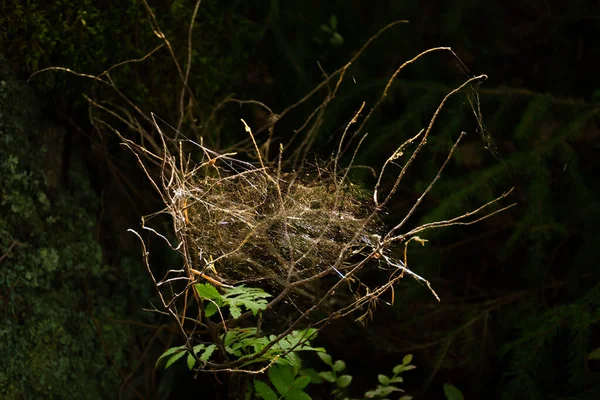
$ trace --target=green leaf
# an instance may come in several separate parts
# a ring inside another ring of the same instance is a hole
[[[300,375],[309,377],[310,379],[310,383],[315,384],[319,384],[323,383],[323,378],[319,376],[319,374],[315,369],[311,368],[306,368],[308,369],[301,369],[299,372]]]
[[[348,375],[342,375],[337,379],[336,383],[338,387],[343,388],[347,387],[351,382],[352,380],[352,376]]]
[[[209,302],[205,308],[205,317],[209,318],[213,315],[217,313],[218,310],[214,303],[211,302],[210,304]]]
[[[394,378],[390,379],[390,383],[403,383],[404,381],[402,377],[392,377]]]
[[[336,45],[340,45],[344,43],[344,39],[343,38],[338,32],[334,32],[333,35],[330,40],[331,44]]]
[[[408,365],[412,362],[413,358],[413,355],[411,354],[407,354],[409,355],[404,356],[403,361],[403,365],[407,366]]]
[[[235,305],[229,305],[229,310],[231,314],[231,316],[235,319],[239,318],[241,316],[242,312],[241,308],[240,308]]]
[[[174,363],[188,353],[184,350],[182,350],[177,353],[176,353],[166,361],[165,369],[167,369]]]
[[[460,390],[453,385],[451,384],[444,384],[443,387],[444,392],[446,399],[447,400],[464,400],[464,398]]]
[[[291,385],[292,390],[301,390],[305,388],[310,382],[311,381],[310,377],[306,376],[302,376],[293,381],[292,386]]]
[[[331,15],[330,18],[330,25],[333,30],[337,29],[337,22],[338,24],[337,17],[335,15]]]
[[[192,353],[188,353],[187,358],[187,365],[190,371],[191,370],[192,370],[196,362],[196,361]]]
[[[274,365],[268,370],[267,374],[271,382],[278,392],[283,395],[288,392],[294,381],[293,371],[291,367],[287,366]]]
[[[208,346],[207,347],[199,358],[203,361],[208,361],[216,348],[216,344],[212,344]]]
[[[198,354],[205,346],[204,344],[201,344],[194,346],[192,350],[193,350],[194,354]]]
[[[240,307],[242,306],[253,313],[256,316],[259,311],[266,309],[268,302],[264,298],[272,297],[271,295],[258,288],[252,288],[241,285],[237,287],[225,289],[225,293],[223,296],[223,303],[230,306],[230,312],[234,318],[238,318],[241,313]]]
[[[383,387],[379,387],[378,389],[378,392],[379,396],[386,396],[392,393],[392,392],[401,391],[403,391],[402,390],[394,386],[387,386]]]
[[[221,336],[228,353],[233,354],[240,357],[244,355],[242,350],[246,350],[245,353],[251,353],[253,348],[259,347],[263,348],[259,345],[269,339],[265,337],[259,338],[256,337],[256,328],[240,328],[236,329],[232,329]]]
[[[336,381],[336,377],[334,376],[333,372],[329,371],[324,371],[319,373],[319,376],[325,380],[332,383]]]
[[[262,352],[265,347],[277,337],[273,335],[256,337],[256,328],[234,328],[221,336],[226,351],[230,354],[249,359],[242,366],[271,360],[276,356],[280,356],[278,364],[286,366],[289,364],[296,372],[301,366],[301,360],[295,353],[299,351],[324,351],[324,349],[312,347],[308,341],[316,335],[316,329],[309,329],[294,331],[289,334],[275,344],[264,354],[259,357],[253,357],[257,353]]]
[[[600,347],[598,347],[590,353],[589,352],[588,359],[591,360],[600,360]]]
[[[214,300],[217,304],[217,305],[222,306],[223,299],[221,295],[213,285],[207,284],[196,284],[195,287],[198,294],[201,298],[206,299]]]
[[[378,376],[378,380],[381,384],[385,386],[389,385],[390,381],[390,379],[386,376],[382,374],[379,374]]]
[[[177,346],[179,347],[174,347],[167,350],[159,357],[156,363],[155,367],[157,367],[160,362],[163,358],[167,357],[180,350],[185,349],[185,346]]]
[[[301,367],[301,360],[298,355],[294,352],[290,352],[277,360],[277,363],[284,363],[290,366],[295,370],[299,370]]]
[[[292,350],[295,351],[316,351],[323,352],[324,348],[315,348],[311,346],[308,340],[314,338],[317,332],[316,329],[307,329],[303,330],[293,331],[291,333],[278,342],[275,346],[280,349],[284,352]],[[269,337],[272,341],[276,336],[273,335]]]
[[[341,360],[336,360],[332,367],[333,371],[338,372],[339,372],[343,371],[346,367],[345,363]]]
[[[255,379],[254,382],[254,387],[257,394],[260,397],[264,400],[278,400],[278,397],[274,391],[265,383],[259,380]]]
[[[322,361],[326,364],[330,366],[333,366],[332,362],[332,358],[329,354],[322,352],[318,352],[317,354]]]
[[[310,396],[305,392],[300,390],[289,390],[283,397],[287,400],[312,400]]]
[[[393,373],[396,375],[400,374],[402,372],[406,369],[405,365],[401,364],[396,366],[393,368]]]

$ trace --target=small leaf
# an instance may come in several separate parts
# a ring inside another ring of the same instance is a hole
[[[222,297],[215,287],[209,284],[196,284],[195,287],[198,294],[201,298],[214,300],[218,305],[222,305]]]
[[[403,365],[407,366],[408,365],[410,364],[413,359],[413,355],[411,354],[407,354],[409,355],[404,356],[403,361]]]
[[[352,380],[352,376],[348,375],[342,375],[337,379],[337,383],[336,381],[338,387],[343,388],[347,387],[351,382]]]
[[[194,354],[198,355],[197,354],[206,346],[204,344],[201,344],[194,346],[193,349]]]
[[[591,360],[600,360],[600,347],[598,347],[590,353],[589,352],[588,359]]]
[[[404,396],[403,396],[397,400],[411,400],[414,398],[411,396],[406,395]]]
[[[177,353],[168,359],[165,366],[165,369],[167,369],[174,363],[188,353],[184,350],[181,350],[181,351]]]
[[[379,374],[378,376],[378,380],[381,384],[385,386],[389,385],[390,381],[390,379],[386,376],[382,374]]]
[[[276,389],[280,394],[285,394],[289,390],[291,386],[294,381],[293,372],[291,367],[287,366],[274,365],[269,369],[267,373],[270,381]]]
[[[325,380],[332,383],[336,381],[336,379],[332,371],[324,371],[319,373],[319,376]]]
[[[332,362],[332,358],[329,354],[321,352],[318,352],[317,354],[322,361],[326,364],[330,366],[333,366]]]
[[[285,400],[312,400],[310,396],[305,392],[301,390],[291,390],[284,394],[284,396]]]
[[[404,367],[406,366],[401,364],[396,366],[393,368],[393,372],[396,376],[397,375],[404,371],[406,367]]]
[[[190,371],[191,370],[192,370],[196,362],[196,361],[192,353],[188,353],[187,360],[187,365]]]
[[[253,315],[256,316],[258,312],[266,309],[268,302],[264,299],[272,296],[261,289],[248,287],[242,285],[232,288],[224,289],[225,293],[223,297],[224,303],[230,306],[230,310],[233,315],[239,311],[241,315],[240,305],[244,307],[248,310],[252,311]],[[238,307],[238,310],[234,311],[233,312],[232,307]]]
[[[345,363],[341,360],[336,360],[332,367],[333,371],[338,372],[339,372],[343,371],[346,367]]]
[[[214,303],[211,302],[210,304],[209,302],[205,308],[205,317],[208,318],[217,313],[217,308]]]
[[[185,348],[185,346],[177,346],[179,347],[174,347],[167,350],[159,357],[156,363],[156,366],[154,367],[157,367],[161,360],[164,358],[169,356],[177,351],[181,350]]]
[[[386,396],[396,391],[402,391],[402,390],[394,386],[387,386],[383,387],[380,387],[378,391],[378,395],[381,396]]]
[[[206,348],[200,357],[201,360],[204,361],[208,361],[216,348],[216,346],[215,344],[211,344]]]
[[[276,400],[279,398],[278,397],[274,391],[272,390],[270,386],[263,382],[255,379],[254,382],[254,386],[255,390],[259,397],[260,397],[264,400]]]
[[[334,32],[333,35],[330,40],[331,44],[336,45],[340,45],[344,43],[344,39],[343,38],[338,32]]]
[[[311,368],[306,368],[308,369],[301,369],[299,372],[300,375],[309,377],[310,379],[310,383],[314,384],[318,384],[323,383],[323,378],[319,376],[319,374],[315,369]]]
[[[302,376],[294,380],[294,381],[291,386],[291,390],[301,390],[305,388],[310,382],[311,381],[310,377],[306,376]]]
[[[461,392],[458,388],[451,384],[444,384],[443,387],[444,392],[446,399],[447,400],[464,400],[464,398]]]
[[[294,352],[291,352],[279,359],[278,361],[286,362],[293,368],[297,371],[301,368],[301,360],[299,356]],[[259,352],[260,350],[256,351]]]
[[[235,319],[239,318],[240,317],[242,312],[240,308],[234,305],[229,305],[229,309],[231,316]]]
[[[402,377],[395,377],[391,379],[390,378],[390,383],[403,383],[404,381]]]
[[[333,30],[335,30],[337,27],[337,17],[335,15],[331,15],[330,18],[330,25]]]

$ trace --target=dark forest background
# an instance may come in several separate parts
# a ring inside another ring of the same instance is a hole
[[[407,392],[419,399],[441,399],[446,382],[458,387],[466,399],[600,399],[600,273],[598,266],[600,209],[598,184],[600,145],[600,5],[590,1],[355,1],[202,1],[193,33],[191,87],[198,103],[194,115],[208,145],[221,150],[247,137],[238,120],[242,117],[257,127],[268,117],[258,106],[227,105],[211,113],[226,96],[263,101],[277,113],[304,96],[322,80],[322,71],[331,72],[345,64],[375,32],[394,20],[409,20],[383,33],[356,62],[327,115],[312,149],[316,157],[328,157],[337,138],[362,101],[374,102],[397,66],[429,47],[451,46],[465,65],[446,54],[432,54],[411,65],[394,84],[382,108],[370,119],[368,140],[356,163],[378,167],[391,150],[425,126],[443,96],[467,78],[484,72],[490,79],[449,103],[431,137],[427,152],[405,181],[387,215],[394,221],[419,197],[461,131],[468,132],[447,171],[421,207],[414,224],[447,218],[477,207],[515,186],[512,209],[474,226],[445,229],[424,235],[429,244],[411,251],[411,268],[429,279],[442,300],[439,304],[418,282],[407,280],[396,289],[394,306],[381,305],[366,327],[349,320],[334,322],[321,332],[317,343],[348,364],[357,396],[373,386],[378,373],[385,373],[411,352],[417,369],[405,375]],[[142,57],[162,43],[153,33],[147,11],[139,1],[7,1],[0,2],[0,358],[0,397],[9,399],[50,398],[223,398],[220,380],[209,374],[197,380],[183,368],[154,370],[156,359],[167,348],[179,344],[177,332],[168,319],[142,310],[157,300],[140,259],[139,243],[125,230],[139,227],[141,216],[160,210],[160,201],[142,175],[133,157],[120,147],[118,138],[93,128],[84,94],[114,105],[120,97],[98,83],[57,70],[29,76],[45,67],[61,66],[93,76],[122,61]],[[110,74],[121,91],[147,112],[154,112],[167,123],[176,124],[180,81],[164,46],[144,62],[124,65]],[[182,63],[185,58],[190,20],[195,3],[187,0],[150,0],[149,4]],[[151,242],[155,264],[169,268],[177,261],[170,252]],[[309,108],[289,117],[285,124],[291,131],[305,119]],[[373,183],[367,171],[354,175],[356,182]],[[482,120],[474,117],[472,105],[480,106]]]

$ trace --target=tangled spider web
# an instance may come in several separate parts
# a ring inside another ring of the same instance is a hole
[[[190,140],[179,141],[179,153],[171,154],[165,135],[155,120],[155,125],[163,140],[163,155],[157,155],[123,137],[124,144],[137,154],[149,155],[161,163],[160,179],[154,178],[143,165],[142,157],[137,157],[151,182],[161,195],[166,207],[163,211],[171,216],[178,244],[170,246],[183,256],[185,269],[171,271],[157,283],[157,287],[179,280],[194,282],[202,278],[217,286],[228,287],[244,284],[260,286],[277,295],[268,307],[273,307],[287,296],[300,295],[309,300],[310,309],[319,306],[344,283],[364,290],[353,290],[353,299],[335,312],[336,316],[347,315],[378,298],[406,274],[425,284],[439,302],[439,297],[426,279],[411,271],[407,266],[406,252],[403,260],[394,259],[389,248],[399,243],[407,244],[413,240],[425,242],[416,235],[428,229],[459,224],[471,224],[505,209],[501,209],[472,220],[466,219],[477,215],[492,204],[507,196],[509,192],[473,211],[452,219],[425,224],[404,233],[398,233],[437,180],[463,136],[464,132],[458,138],[436,176],[405,217],[391,229],[385,230],[378,217],[391,199],[406,171],[424,144],[435,119],[428,127],[399,146],[384,163],[374,188],[370,191],[353,184],[348,179],[349,166],[339,169],[337,161],[342,149],[343,136],[337,154],[329,164],[291,172],[286,170],[282,157],[283,146],[275,162],[264,161],[251,129],[242,121],[255,146],[256,154],[260,162],[258,166],[235,158],[235,153],[220,154]],[[388,165],[395,164],[411,144],[417,146],[397,176],[392,189],[382,197],[380,186]],[[374,265],[390,274],[387,283],[374,288],[362,283],[358,277],[361,269]],[[191,143],[202,151],[203,157],[197,164],[183,154],[181,142]],[[331,287],[320,293],[315,293],[315,283],[332,276],[336,277]],[[347,128],[356,122],[362,107]],[[163,235],[144,225],[148,229],[167,240]],[[173,300],[183,294],[184,290],[174,295]]]

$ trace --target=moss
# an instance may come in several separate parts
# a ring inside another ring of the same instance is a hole
[[[92,234],[98,201],[87,183],[83,169],[74,173],[72,179],[76,185],[58,190],[50,189],[44,177],[44,160],[36,144],[45,131],[35,99],[29,88],[17,82],[7,69],[5,60],[0,60],[0,252],[2,273],[0,277],[0,297],[2,304],[0,311],[0,356],[3,361],[0,370],[0,397],[8,399],[35,398],[67,398],[98,399],[115,393],[121,382],[117,369],[126,365],[132,339],[125,328],[112,326],[102,331],[103,340],[99,338],[98,327],[107,326],[109,318],[125,318],[127,314],[124,306],[130,294],[139,295],[128,283],[115,285],[111,268],[103,264],[101,249]],[[108,298],[103,294],[108,288],[114,294]],[[107,355],[115,361],[115,366],[107,359]]]

